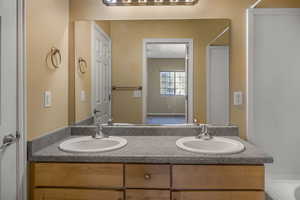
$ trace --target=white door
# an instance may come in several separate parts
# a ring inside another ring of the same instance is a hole
[[[273,156],[275,161],[273,165],[269,165],[267,173],[282,178],[300,178],[300,163],[299,154],[300,150],[299,146],[300,136],[299,132],[300,100],[300,38],[300,9],[251,9],[248,12],[248,73],[248,92],[247,129],[248,139]]]
[[[229,122],[229,46],[208,46],[207,49],[207,123],[214,124],[228,124]]]
[[[92,77],[93,75],[92,83],[93,87],[92,98],[92,108],[97,117],[97,121],[103,123],[107,122],[108,119],[111,118],[111,40],[95,23],[93,26],[92,48],[93,46],[93,66]]]
[[[0,147],[0,200],[16,200],[17,186],[17,162],[16,143],[6,146],[3,142],[7,142],[8,145],[10,139],[14,139],[16,132],[16,126],[17,122],[16,117],[17,109],[17,78],[17,17],[17,0],[0,0],[0,42],[1,46],[0,51]]]

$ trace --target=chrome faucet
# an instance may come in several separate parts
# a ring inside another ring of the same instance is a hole
[[[208,126],[207,124],[203,124],[197,123],[197,121],[198,120],[194,119],[194,124],[198,129],[199,127],[200,132],[199,135],[196,136],[197,139],[209,140],[213,138],[213,135],[212,137],[208,130]]]
[[[100,139],[105,138],[105,136],[103,132],[102,133],[103,127],[104,126],[100,123],[96,123],[97,129],[97,130],[93,136],[91,136],[95,139]]]
[[[97,139],[101,139],[106,137],[106,136],[103,132],[104,125],[105,126],[113,126],[113,123],[112,118],[109,118],[107,122],[107,124],[103,124],[99,122],[96,121],[96,115],[94,115],[94,120],[97,127],[97,130],[93,136],[93,138]]]
[[[99,121],[97,119],[97,113],[101,113],[101,111],[96,109],[94,109],[94,122],[97,127],[97,129],[95,133],[92,137],[95,139],[100,139],[105,138],[105,136],[103,132],[102,133],[103,127],[104,125]]]

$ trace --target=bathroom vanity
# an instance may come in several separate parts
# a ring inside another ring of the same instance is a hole
[[[145,199],[150,200],[197,200],[201,199],[218,200],[264,200],[264,167],[261,165],[180,165],[158,164],[127,164],[89,163],[31,163],[32,183],[32,193],[35,200],[73,199],[92,200],[96,199],[111,200],[141,200]]]
[[[123,130],[123,137],[129,142],[126,146],[119,150],[99,153],[69,153],[59,150],[58,146],[64,139],[53,141],[54,136],[31,142],[29,148],[31,152],[29,156],[30,166],[30,192],[32,200],[61,200],[65,199],[88,200],[202,200],[264,200],[264,163],[270,163],[274,160],[249,143],[241,139],[231,131],[215,131],[216,135],[225,133],[225,137],[240,141],[245,147],[245,151],[235,154],[226,154],[222,155],[194,153],[182,150],[175,145],[176,141],[184,136],[195,134],[189,129],[177,130],[163,129],[159,131],[150,129],[141,131],[139,136],[136,130],[130,131]],[[84,131],[71,131],[67,138],[72,138],[76,132],[80,132],[85,135]],[[42,145],[46,141],[53,140],[49,145]],[[114,135],[120,135],[121,131],[114,131]]]

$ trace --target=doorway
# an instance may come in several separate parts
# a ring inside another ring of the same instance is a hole
[[[183,124],[192,122],[193,114],[193,39],[144,39],[143,44],[143,123],[148,124]]]
[[[92,107],[92,111],[96,116],[96,121],[102,123],[106,123],[111,117],[111,39],[95,22],[92,25],[93,30],[92,33],[92,94],[91,103]]]

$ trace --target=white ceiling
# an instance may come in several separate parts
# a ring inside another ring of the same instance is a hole
[[[185,58],[185,44],[147,44],[146,50],[147,52],[147,57],[150,58]]]

